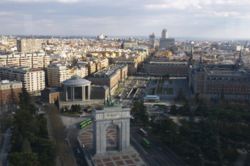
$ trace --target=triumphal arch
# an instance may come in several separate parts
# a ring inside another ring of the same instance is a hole
[[[125,108],[119,107],[107,107],[103,110],[95,110],[93,114],[93,136],[94,140],[93,145],[95,152],[95,154],[104,154],[108,152],[117,151],[122,152],[127,150],[130,146],[130,110]]]

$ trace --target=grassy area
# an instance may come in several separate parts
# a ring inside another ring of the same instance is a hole
[[[152,124],[152,134],[155,136],[160,136],[160,139],[186,161],[189,165],[196,166],[205,165],[209,166],[216,165],[233,165],[239,157],[238,149],[241,149],[249,151],[250,143],[250,135],[249,131],[250,127],[250,118],[249,105],[244,106],[236,105],[229,105],[231,104],[209,106],[203,103],[199,103],[199,106],[194,110],[191,111],[188,103],[176,111],[180,115],[184,115],[190,117],[194,117],[189,120],[180,120],[180,126],[170,119]],[[249,155],[247,161],[244,162],[246,166],[249,162]],[[196,121],[194,115],[198,116],[199,121]]]

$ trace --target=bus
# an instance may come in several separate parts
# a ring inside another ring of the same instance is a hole
[[[160,97],[157,95],[146,95],[144,98],[144,102],[159,102],[160,101]]]
[[[81,122],[79,126],[80,126],[81,129],[84,128],[92,123],[91,119],[87,119],[87,120]]]
[[[92,123],[92,121],[88,121],[88,122],[81,124],[80,127],[82,129],[86,127]]]
[[[150,142],[145,138],[143,138],[141,143],[142,143],[143,146],[147,148],[150,148]]]
[[[80,125],[88,122],[89,121],[91,121],[91,119],[89,118],[85,120],[80,123]]]
[[[140,128],[139,131],[139,133],[146,137],[148,136],[148,133],[142,128]]]

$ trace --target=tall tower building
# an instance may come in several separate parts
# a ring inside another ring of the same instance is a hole
[[[19,52],[26,53],[30,53],[37,52],[41,50],[42,50],[42,40],[38,39],[18,39],[17,42],[17,51]]]
[[[149,39],[150,47],[153,48],[155,47],[155,34],[153,32],[149,37]]]
[[[168,38],[168,33],[167,29],[163,29],[162,32],[161,38],[164,39]]]
[[[168,33],[166,29],[163,29],[162,32],[160,40],[160,43],[159,48],[162,50],[168,50],[175,47],[175,39],[173,38],[169,38]]]

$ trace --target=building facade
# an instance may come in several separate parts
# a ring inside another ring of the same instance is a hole
[[[121,82],[125,80],[127,78],[128,74],[128,66],[123,64],[120,65],[116,64],[118,65],[113,65],[111,66],[107,69],[102,70],[93,74],[92,76],[88,77],[88,78],[93,84],[98,85],[106,85],[110,90],[110,94],[112,95],[118,87],[119,82]]]
[[[191,69],[192,71],[190,74],[191,88],[194,94],[198,94],[202,97],[204,97],[210,99],[222,99],[242,101],[250,100],[250,72],[242,68],[238,68],[234,65],[210,65],[202,66],[204,65],[200,66],[201,67]]]
[[[114,64],[123,64],[128,65],[128,75],[132,75],[136,73],[138,68],[145,60],[148,56],[148,51],[146,50],[140,50],[142,51],[133,52],[129,54],[125,54],[121,56],[113,58],[110,58],[110,62]]]
[[[49,104],[53,104],[56,103],[57,100],[59,102],[60,93],[60,89],[56,88],[45,88],[41,93],[42,99],[43,101],[49,103]]]
[[[15,81],[4,80],[0,81],[0,109],[1,107],[1,106],[9,104],[17,104],[19,100],[19,95],[22,91],[22,82],[16,81]]]
[[[17,50],[18,52],[27,53],[31,53],[39,51],[42,49],[42,40],[38,39],[18,39],[17,42]]]
[[[174,47],[175,45],[175,40],[174,38],[170,38],[168,37],[168,33],[166,29],[163,29],[161,39],[160,37],[160,42],[159,49],[164,50],[168,50]]]
[[[39,92],[45,88],[45,72],[41,69],[36,69],[17,67],[1,67],[0,70],[0,77],[3,79],[13,80],[20,81],[22,82],[25,89],[30,93],[32,93]]]
[[[90,60],[87,65],[88,67],[88,73],[89,75],[101,70],[107,68],[109,66],[109,62],[108,58],[102,58],[104,59]]]
[[[183,77],[187,77],[188,75],[188,64],[187,62],[175,61],[151,61],[148,63],[144,64],[144,68],[147,73],[148,74],[154,76],[166,76],[166,75],[170,76]]]
[[[149,37],[149,42],[150,48],[155,48],[156,43],[155,42],[155,35],[153,32]]]
[[[3,66],[15,66],[33,68],[46,68],[50,63],[50,57],[48,56],[44,53],[15,53],[11,54],[5,55],[0,55],[0,67]]]
[[[84,77],[88,75],[88,70],[87,66],[80,66],[70,67],[70,68],[65,65],[61,64],[52,64],[47,67],[47,72],[48,86],[53,87],[60,87],[63,81],[64,81],[70,78],[75,75],[76,75],[83,78]]]
[[[106,102],[109,98],[109,89],[108,87],[104,85],[105,86],[97,85],[92,85],[91,88],[91,99],[104,99]]]

